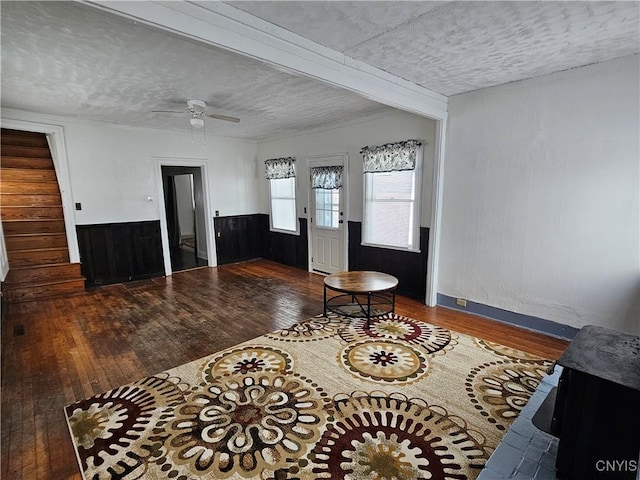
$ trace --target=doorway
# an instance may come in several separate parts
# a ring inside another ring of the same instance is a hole
[[[309,163],[311,183],[309,203],[311,211],[311,216],[309,224],[309,246],[311,271],[328,274],[345,271],[347,263],[346,200],[346,177],[348,154],[335,154],[313,157],[309,158]]]
[[[162,166],[163,195],[164,199],[167,233],[172,272],[181,271],[201,267],[208,265],[207,250],[207,240],[203,200],[202,173],[200,167],[172,166]]]

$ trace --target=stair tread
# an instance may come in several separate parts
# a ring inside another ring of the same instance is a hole
[[[65,235],[65,232],[45,232],[41,233],[21,233],[5,234],[4,237],[7,238],[13,237],[18,238],[30,237],[49,236],[58,236]]]
[[[5,144],[2,144],[3,150],[12,151],[10,150],[21,151],[25,150],[28,151],[37,152],[50,155],[50,150],[48,146],[41,146],[23,145],[19,145],[3,143]],[[31,155],[39,158],[44,158],[36,155]],[[10,156],[18,156],[16,155],[7,155]]]
[[[33,287],[50,285],[54,285],[64,283],[68,283],[78,281],[84,282],[86,278],[80,276],[60,277],[59,278],[36,281],[31,280],[23,282],[2,282],[3,289],[12,289]]]
[[[26,208],[31,209],[54,208],[60,209],[63,207],[60,205],[2,205],[1,209],[22,209]]]
[[[60,222],[63,220],[60,218],[51,219],[49,218],[44,218],[42,219],[11,219],[3,220],[3,224],[4,223],[18,222],[16,223],[24,222]]]
[[[68,283],[78,281],[84,282],[85,278],[81,276],[74,276],[72,277],[61,277],[53,279],[41,281],[33,281],[33,280],[22,282],[3,282],[3,289],[10,289],[14,290],[20,288],[25,288],[42,286],[53,285],[64,283]]]
[[[26,160],[36,160],[39,162],[43,160],[52,160],[51,158],[39,157],[25,157],[17,155],[2,155],[2,160],[11,160],[15,159]],[[52,170],[49,168],[39,168],[41,169],[36,168],[32,170]],[[15,167],[4,167],[3,165],[3,168],[17,168]],[[18,146],[16,145],[11,145],[14,146]],[[33,147],[28,147],[31,148],[35,148]]]
[[[8,148],[22,150],[34,150],[41,151],[44,153],[45,151],[50,153],[49,147],[43,145],[39,146],[35,145],[19,145],[6,143],[2,143],[2,146]]]
[[[83,278],[75,280],[58,282],[47,284],[31,285],[27,285],[17,288],[8,288],[5,292],[7,303],[15,303],[31,301],[47,298],[65,297],[75,295],[80,295],[85,293],[85,282]]]
[[[65,263],[51,263],[47,264],[33,265],[18,267],[14,267],[10,269],[10,271],[15,270],[15,271],[20,270],[38,269],[43,268],[48,268],[59,267],[62,265],[80,265],[76,263],[67,262]]]
[[[67,247],[48,247],[46,248],[33,248],[12,250],[11,254],[24,253],[26,252],[31,253],[45,252],[58,251],[68,251]],[[11,263],[11,258],[10,261]]]

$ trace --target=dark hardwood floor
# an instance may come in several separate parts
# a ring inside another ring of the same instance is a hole
[[[257,260],[243,263],[185,271],[172,276],[97,288],[79,296],[50,300],[42,300],[4,306],[2,322],[2,389],[0,477],[4,479],[81,479],[63,413],[63,407],[73,402],[199,358],[322,312],[323,277],[265,260]],[[557,358],[566,348],[566,342],[477,317],[441,308],[430,308],[413,299],[398,297],[396,312],[448,328],[514,347],[552,359]]]

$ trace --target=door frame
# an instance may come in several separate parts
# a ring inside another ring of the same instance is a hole
[[[164,192],[162,166],[179,167],[191,167],[200,168],[202,180],[204,207],[207,248],[207,257],[208,266],[212,267],[217,266],[217,257],[213,232],[213,218],[211,214],[210,201],[210,189],[209,182],[208,163],[207,159],[197,158],[161,157],[154,157],[156,165],[156,187],[161,233],[165,272],[165,276],[170,276],[172,272],[166,215],[166,208],[164,198]]]
[[[309,211],[307,218],[314,214],[311,212],[313,189],[311,188],[310,175],[312,167],[322,166],[341,165],[331,160],[337,157],[342,157],[343,174],[343,190],[342,194],[344,221],[341,240],[343,243],[343,258],[345,269],[348,269],[348,223],[349,191],[348,187],[349,183],[349,152],[338,152],[338,153],[315,155],[307,157],[308,179],[308,188],[307,203]],[[313,245],[312,226],[309,220],[307,224],[308,250],[308,271],[314,273],[321,273],[313,270],[312,262],[313,250]]]

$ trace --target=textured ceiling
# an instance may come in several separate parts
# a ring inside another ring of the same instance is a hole
[[[239,1],[228,3],[239,9],[359,60],[447,96],[533,77],[637,53],[640,49],[639,3],[635,1],[611,2],[520,1],[432,2],[304,1]]]
[[[188,115],[155,114],[150,111],[180,109],[188,98],[204,99],[212,112],[240,117],[240,124],[210,120],[206,133],[255,139],[327,125],[391,110],[352,93],[305,78],[287,74],[260,63],[160,31],[82,4],[70,2],[1,2],[2,52],[2,107],[171,130],[188,130]],[[307,2],[241,2],[226,3],[347,55],[447,96],[619,57],[640,51],[638,2]]]
[[[208,111],[241,118],[239,125],[207,119],[207,133],[242,138],[261,138],[286,132],[293,132],[382,112],[392,109],[349,92],[314,81],[280,72],[257,62],[183,39],[86,6],[69,2],[8,2],[2,1],[2,107],[109,122],[174,130],[189,129],[189,115],[157,114],[153,110],[186,110],[186,99],[204,99],[209,107]]]

